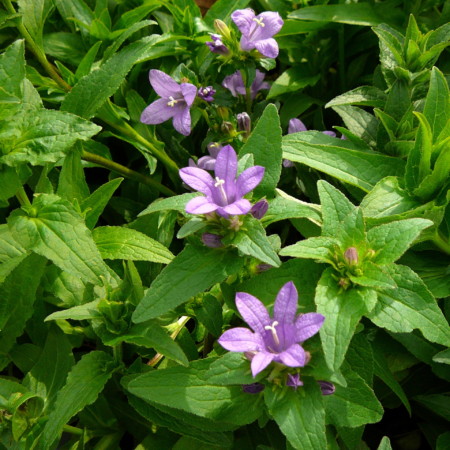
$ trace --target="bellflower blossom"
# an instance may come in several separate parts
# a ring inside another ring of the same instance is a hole
[[[252,9],[248,8],[234,11],[231,16],[233,21],[241,32],[242,36],[240,42],[241,50],[248,51],[254,49],[258,50],[263,56],[270,58],[276,58],[279,52],[279,48],[276,40],[271,37],[278,33],[282,27],[284,23],[280,16],[277,12],[268,11],[255,16],[255,12]]]
[[[229,53],[229,49],[223,44],[221,35],[212,33],[211,36],[212,42],[207,42],[205,43],[213,53],[216,53],[221,55],[225,55]]]
[[[244,170],[237,178],[237,168],[238,164],[236,152],[230,145],[226,145],[218,153],[215,164],[215,179],[206,171],[197,167],[187,167],[180,170],[180,176],[185,183],[190,187],[204,194],[205,196],[196,197],[188,202],[186,206],[186,212],[193,214],[206,214],[215,211],[222,217],[227,218],[231,215],[239,215],[246,214],[251,210],[252,204],[247,200],[242,197],[255,188],[261,181],[264,175],[265,168],[261,166],[254,166]]]
[[[186,136],[190,134],[191,128],[191,122],[190,109],[194,101],[197,94],[197,89],[193,84],[187,83],[178,84],[173,78],[161,71],[153,69],[149,73],[149,77],[150,83],[155,91],[161,98],[155,101],[145,108],[141,115],[141,122],[151,125],[159,124],[172,118],[174,128],[180,133]]]
[[[206,87],[200,87],[198,90],[198,96],[203,100],[207,102],[211,102],[215,100],[213,96],[215,95],[216,91],[212,86],[208,86]]]
[[[207,147],[209,154],[198,159],[197,164],[190,157],[189,162],[189,167],[197,167],[201,169],[214,171],[217,156],[222,147],[223,146],[216,142],[212,142],[207,145]]]
[[[225,78],[222,83],[222,86],[230,90],[231,94],[235,97],[239,95],[246,95],[246,91],[243,79],[240,71],[236,71],[235,73],[226,77]],[[259,91],[265,89],[270,89],[270,84],[263,81],[265,77],[264,73],[257,69],[256,72],[255,78],[250,88],[251,98],[254,99]]]
[[[296,315],[298,298],[298,294],[293,282],[288,282],[281,289],[276,298],[274,306],[274,318],[270,317],[266,308],[262,302],[250,294],[240,292],[236,293],[236,305],[242,317],[250,326],[254,332],[246,328],[233,328],[222,334],[218,341],[225,349],[235,352],[244,352],[251,360],[251,370],[254,377],[263,370],[273,361],[289,367],[304,367],[308,361],[308,355],[300,344],[317,333],[321,327],[325,318],[319,313],[309,313],[301,315]]]

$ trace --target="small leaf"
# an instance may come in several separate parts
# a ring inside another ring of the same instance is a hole
[[[383,108],[387,98],[384,92],[376,87],[372,86],[361,86],[336,97],[325,105],[326,108],[330,107],[346,105],[356,105],[376,107]]]
[[[313,259],[331,264],[333,264],[335,249],[339,247],[339,241],[328,237],[314,237],[300,241],[295,244],[285,247],[278,253],[282,256],[289,256],[299,258],[306,258]]]
[[[182,212],[185,212],[185,207],[188,202],[192,199],[200,195],[197,193],[187,193],[167,198],[163,199],[159,199],[151,204],[144,210],[138,215],[140,217],[144,215],[159,211],[174,210]]]

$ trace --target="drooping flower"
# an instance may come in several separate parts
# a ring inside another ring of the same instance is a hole
[[[240,71],[236,71],[235,73],[226,77],[225,78],[222,83],[222,86],[230,90],[231,94],[235,97],[246,94],[245,86]],[[265,89],[269,89],[270,87],[269,83],[264,82],[265,74],[257,69],[256,72],[255,78],[250,88],[251,98],[254,99],[259,91]]]
[[[152,125],[160,124],[172,118],[174,128],[180,133],[186,136],[190,134],[191,128],[191,122],[190,109],[194,101],[197,94],[197,89],[193,84],[187,83],[178,84],[173,78],[161,71],[153,69],[149,73],[149,77],[150,83],[155,91],[161,98],[155,101],[145,108],[141,115],[141,122]]]
[[[273,36],[280,31],[284,23],[280,16],[277,12],[267,11],[255,16],[255,12],[252,9],[248,8],[234,11],[231,16],[233,21],[241,32],[242,36],[240,42],[241,50],[248,51],[254,49],[258,50],[263,56],[270,58],[277,58],[279,51],[278,45]]]
[[[191,214],[205,214],[215,211],[221,216],[227,218],[231,215],[238,215],[247,214],[250,210],[252,206],[248,200],[242,197],[255,188],[261,181],[264,175],[265,168],[261,166],[255,166],[245,169],[237,178],[237,168],[238,164],[236,152],[229,144],[220,150],[217,156],[215,164],[215,179],[206,171],[197,167],[187,167],[180,170],[180,176],[187,185],[196,190],[204,194],[206,196],[197,197],[189,201],[186,206],[186,211]]]
[[[221,55],[225,55],[229,53],[229,49],[223,44],[222,40],[222,36],[218,34],[211,34],[212,43],[211,41],[205,43],[213,53],[216,53]]]
[[[198,90],[198,96],[203,100],[207,102],[211,102],[215,100],[213,96],[215,95],[216,91],[212,86],[208,86],[206,87],[200,87]]]
[[[309,313],[301,315],[296,314],[297,308],[298,294],[293,282],[288,282],[281,289],[276,298],[274,306],[274,318],[270,317],[266,308],[262,302],[250,294],[240,292],[236,293],[236,305],[241,315],[251,328],[253,332],[246,328],[233,328],[222,334],[218,341],[225,349],[235,352],[244,352],[251,361],[251,370],[254,377],[263,370],[273,361],[289,367],[303,367],[308,361],[308,355],[300,344],[317,333],[321,327],[325,318],[319,313]]]

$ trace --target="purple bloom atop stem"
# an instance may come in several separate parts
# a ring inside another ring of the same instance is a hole
[[[318,382],[320,386],[322,393],[322,395],[330,395],[334,393],[335,392],[335,388],[334,384],[330,382],[324,381],[319,380]]]
[[[265,168],[261,166],[254,166],[244,170],[237,178],[237,168],[238,164],[236,152],[229,144],[220,150],[217,156],[215,166],[215,179],[206,171],[202,169],[194,167],[188,167],[180,170],[180,176],[187,185],[196,190],[204,194],[205,196],[197,197],[189,201],[186,206],[186,211],[191,214],[205,214],[215,211],[222,217],[227,218],[231,215],[239,215],[246,214],[250,211],[252,204],[247,200],[242,197],[255,188],[261,181],[264,175]]]
[[[203,233],[201,238],[203,243],[208,247],[213,248],[218,248],[223,247],[222,241],[221,240],[221,236],[211,233]]]
[[[155,101],[145,108],[141,115],[140,119],[142,123],[153,125],[159,124],[172,118],[174,128],[180,133],[186,136],[190,134],[191,128],[191,122],[190,109],[195,99],[197,93],[197,89],[193,84],[187,83],[183,83],[179,84],[168,75],[161,71],[153,69],[149,71],[149,80],[153,88],[161,98]]]
[[[239,95],[246,95],[246,91],[243,79],[240,71],[236,71],[235,73],[226,77],[225,78],[222,83],[222,86],[230,90],[231,94],[235,97]],[[250,88],[251,98],[254,99],[259,91],[265,89],[269,89],[270,87],[269,83],[263,81],[265,77],[265,74],[257,69],[256,72],[255,78]]]
[[[213,171],[215,167],[216,159],[219,152],[222,147],[218,142],[212,142],[207,145],[208,152],[209,150],[209,155],[204,156],[198,159],[196,164],[193,159],[189,158],[189,167],[197,167],[201,169]]]
[[[240,45],[243,51],[249,51],[253,49],[257,50],[264,56],[270,58],[277,58],[279,50],[276,40],[272,37],[280,31],[284,23],[280,16],[277,12],[268,11],[255,16],[255,12],[248,7],[247,9],[237,10],[232,13],[231,17],[234,22],[242,34]]]
[[[298,387],[303,386],[303,383],[300,378],[300,374],[296,373],[297,374],[288,374],[288,379],[287,377],[286,385],[291,387],[295,390],[297,390]]]
[[[307,353],[300,344],[317,333],[323,324],[324,316],[317,313],[309,313],[301,315],[296,315],[297,308],[298,294],[293,282],[288,282],[280,290],[274,303],[274,318],[270,317],[266,308],[262,302],[250,294],[240,292],[236,293],[236,305],[242,317],[252,327],[253,332],[246,328],[233,328],[222,334],[218,341],[225,349],[235,352],[245,352],[249,355],[254,355],[251,359],[251,370],[254,377],[262,371],[273,361],[289,367],[303,367],[308,361]]]
[[[200,87],[198,90],[198,96],[203,100],[207,102],[211,102],[214,101],[213,95],[214,96],[216,92],[211,85],[206,87]]]
[[[267,201],[268,200],[262,199],[253,205],[250,211],[250,212],[254,218],[258,219],[262,219],[266,213],[268,209],[269,205]]]
[[[213,53],[216,53],[221,55],[225,55],[229,53],[229,49],[223,44],[222,40],[222,36],[218,34],[211,34],[211,36],[212,42],[206,42],[206,44]]]
[[[244,385],[242,387],[243,391],[250,394],[257,394],[263,391],[265,387],[263,384],[259,383],[255,383]]]

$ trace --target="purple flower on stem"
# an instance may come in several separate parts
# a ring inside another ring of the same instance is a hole
[[[229,53],[229,49],[223,44],[222,40],[222,36],[218,34],[211,34],[211,36],[212,42],[206,42],[206,44],[213,53],[216,53],[221,55],[225,55]]]
[[[303,383],[300,378],[300,374],[296,373],[297,374],[288,374],[288,379],[287,377],[286,385],[291,387],[295,390],[297,390],[298,387],[303,386]]]
[[[253,205],[250,211],[250,212],[254,218],[258,219],[262,219],[266,213],[269,207],[267,200],[263,199]]]
[[[206,87],[200,87],[198,90],[198,96],[203,100],[207,102],[211,102],[214,101],[213,95],[214,96],[216,92],[211,85]]]
[[[233,328],[222,334],[218,341],[225,349],[235,352],[244,352],[251,357],[251,370],[254,377],[263,370],[273,361],[289,367],[303,367],[308,361],[308,355],[300,344],[317,333],[321,327],[325,318],[319,313],[309,313],[301,315],[296,315],[297,308],[298,294],[293,282],[288,282],[281,289],[276,298],[274,306],[274,318],[270,317],[266,308],[262,302],[250,294],[240,292],[236,293],[236,305],[242,317],[250,326],[254,332],[246,328]]]
[[[215,164],[215,179],[205,170],[195,167],[188,167],[180,170],[180,176],[187,185],[196,190],[204,194],[206,196],[197,197],[189,201],[186,206],[186,212],[193,214],[205,214],[215,211],[222,217],[227,218],[231,215],[238,215],[247,214],[250,210],[252,206],[248,200],[242,197],[255,188],[261,181],[264,175],[265,168],[261,166],[254,166],[244,170],[237,178],[237,168],[238,164],[236,152],[229,144],[220,150],[217,156]]]
[[[230,90],[231,94],[235,97],[246,94],[245,86],[240,71],[236,71],[235,73],[226,77],[225,78],[222,83],[222,86]],[[265,74],[257,69],[256,72],[255,78],[250,88],[251,98],[254,99],[259,91],[265,89],[269,89],[270,87],[269,83],[263,81],[265,77]]]
[[[270,58],[277,58],[279,51],[278,44],[272,37],[280,31],[284,23],[280,16],[277,12],[268,11],[255,16],[255,12],[252,9],[248,8],[234,11],[231,16],[233,21],[241,32],[242,36],[240,42],[241,50],[248,51],[254,49],[258,50],[263,56]]]
[[[155,101],[145,108],[141,115],[140,119],[142,123],[153,125],[159,124],[172,118],[174,128],[180,133],[186,136],[190,134],[191,128],[191,122],[190,109],[194,101],[197,94],[197,89],[193,84],[187,83],[183,83],[179,84],[168,75],[161,71],[153,69],[149,71],[149,80],[153,88],[161,98]]]
[[[198,159],[197,164],[191,159],[189,159],[189,167],[197,167],[201,169],[213,171],[215,167],[216,159],[219,152],[222,147],[219,143],[212,142],[206,145],[210,155],[204,156]]]
[[[319,380],[318,383],[320,386],[322,393],[322,395],[330,395],[334,393],[335,392],[335,388],[334,384],[330,382],[324,381]]]

